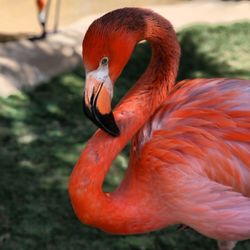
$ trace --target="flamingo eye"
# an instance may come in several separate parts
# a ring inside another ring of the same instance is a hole
[[[104,66],[108,65],[109,59],[108,57],[104,57],[100,60],[102,61],[100,62],[102,66]]]

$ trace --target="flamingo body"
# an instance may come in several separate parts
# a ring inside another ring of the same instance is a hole
[[[46,3],[47,5],[47,0],[37,0],[37,5],[39,12],[40,12],[45,9]]]
[[[144,189],[150,184],[150,191],[155,190],[152,196],[161,197],[163,203],[170,203],[177,223],[183,223],[212,238],[231,240],[249,237],[250,181],[250,162],[249,158],[250,152],[250,82],[245,80],[221,79],[197,79],[179,82],[160,108],[138,133],[133,142],[134,153],[132,152],[131,166],[134,172],[127,177],[127,182],[134,175],[146,180]],[[156,183],[153,189],[153,183]]]
[[[235,79],[202,79],[186,80],[175,84],[180,54],[179,46],[171,24],[161,16],[148,10],[135,8],[126,8],[111,12],[97,20],[91,25],[85,36],[83,43],[83,59],[86,71],[85,102],[84,110],[89,118],[102,128],[89,140],[78,161],[70,178],[69,187],[70,196],[75,213],[82,222],[112,233],[120,234],[143,233],[175,224],[184,224],[207,236],[218,240],[220,249],[233,249],[235,241],[250,238],[250,94],[250,81]],[[136,43],[144,39],[148,40],[152,48],[152,58],[146,71],[118,105],[112,114],[110,103],[113,93],[113,85],[127,62]],[[102,186],[105,176],[113,160],[122,149],[132,138],[129,166],[123,181],[113,193],[103,193]]]

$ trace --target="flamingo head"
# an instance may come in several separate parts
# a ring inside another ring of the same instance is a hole
[[[83,49],[83,62],[86,74],[86,80],[84,92],[84,103],[83,108],[86,115],[99,127],[108,133],[113,136],[118,136],[120,132],[113,115],[111,105],[113,94],[113,87],[116,80],[119,76],[130,57],[135,45],[141,38],[143,29],[136,23],[132,13],[123,9],[123,11],[119,10],[114,11],[107,14],[93,22],[89,28],[84,38],[82,47]]]

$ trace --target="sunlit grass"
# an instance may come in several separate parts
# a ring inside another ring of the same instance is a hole
[[[75,250],[98,249],[120,250],[131,249],[145,250],[172,249],[184,250],[215,249],[215,242],[200,235],[190,230],[183,232],[177,232],[172,228],[140,236],[117,236],[109,235],[98,230],[81,224],[75,217],[68,197],[67,188],[68,178],[79,155],[86,142],[96,130],[95,126],[82,115],[82,89],[84,82],[83,71],[81,66],[73,72],[57,77],[35,89],[31,92],[27,92],[4,99],[0,99],[0,138],[1,142],[0,161],[1,168],[0,183],[0,249],[8,250],[45,249]],[[181,32],[178,36],[182,44],[182,58],[179,79],[195,77],[223,77],[250,78],[250,23],[244,23],[225,26],[197,26],[188,28]],[[131,60],[116,85],[114,105],[120,99],[145,68],[150,57],[150,50],[148,44],[141,44],[137,48]],[[129,148],[125,149],[115,160],[105,183],[104,190],[113,190],[120,182],[127,165]],[[238,245],[237,250],[250,248],[250,242],[246,241]]]

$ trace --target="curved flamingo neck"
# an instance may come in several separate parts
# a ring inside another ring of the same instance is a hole
[[[145,33],[145,40],[149,41],[152,49],[152,54],[151,61],[149,65],[147,72],[146,70],[147,77],[152,79],[152,83],[154,84],[160,85],[162,92],[166,95],[170,92],[175,83],[177,75],[179,65],[180,51],[180,47],[176,37],[176,35],[170,22],[165,19],[159,15],[155,14],[153,19],[147,19],[147,29]]]
[[[80,220],[83,222],[113,233],[138,233],[148,231],[159,228],[166,225],[166,219],[162,225],[162,214],[152,212],[160,209],[154,206],[148,193],[140,187],[140,183],[136,183],[131,176],[125,179],[120,187],[114,192],[110,194],[102,192],[102,187],[105,176],[115,158],[132,137],[143,125],[165,99],[175,82],[179,60],[180,49],[173,29],[170,23],[160,16],[149,11],[145,11],[146,29],[144,35],[144,39],[148,40],[152,48],[152,57],[149,65],[146,71],[116,108],[114,112],[115,119],[120,129],[121,135],[114,138],[99,129],[93,137],[89,140],[78,161],[72,173],[69,183],[69,191],[74,210]],[[173,223],[169,217],[168,224]],[[139,42],[135,39],[134,43]]]

